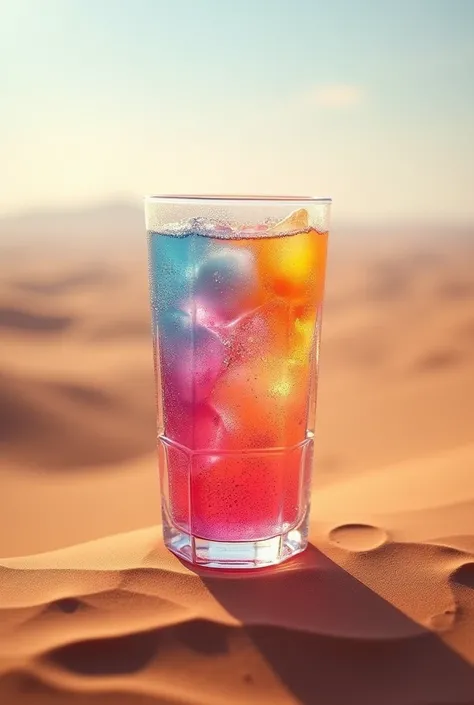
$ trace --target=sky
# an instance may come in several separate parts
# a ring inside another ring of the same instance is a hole
[[[416,218],[466,221],[474,217],[474,0],[238,0],[0,0],[0,215],[29,209],[74,206],[152,193],[254,193],[332,196],[334,209],[341,218]]]

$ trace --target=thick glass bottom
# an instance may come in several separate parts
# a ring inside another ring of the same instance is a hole
[[[164,514],[163,519],[163,529],[165,546],[180,558],[193,564],[212,568],[235,569],[250,569],[276,565],[302,552],[307,546],[309,507],[303,520],[295,527],[280,535],[265,539],[250,541],[218,541],[200,538],[187,533],[171,524]]]

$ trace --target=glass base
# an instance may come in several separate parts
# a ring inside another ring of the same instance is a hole
[[[163,531],[165,544],[169,550],[182,559],[193,564],[212,568],[235,569],[253,569],[276,565],[304,551],[308,542],[308,510],[300,523],[283,534],[271,538],[252,541],[215,541],[196,537],[177,528],[164,518]]]

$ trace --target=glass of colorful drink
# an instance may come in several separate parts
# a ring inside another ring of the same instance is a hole
[[[320,335],[330,204],[330,199],[284,197],[190,196],[155,196],[145,199],[157,397],[159,470],[161,479],[164,538],[168,548],[182,558],[197,564],[225,568],[252,568],[276,564],[304,550],[307,544]]]

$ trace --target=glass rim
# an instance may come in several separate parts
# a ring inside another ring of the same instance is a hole
[[[299,204],[306,205],[310,204],[319,205],[331,205],[332,199],[327,197],[280,195],[261,195],[207,194],[164,194],[144,196],[145,203],[163,203],[174,204],[213,203],[222,205],[227,204],[259,204],[266,205],[270,204],[281,205],[290,205]]]

